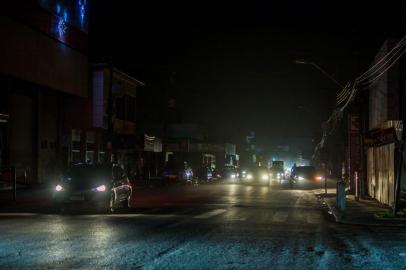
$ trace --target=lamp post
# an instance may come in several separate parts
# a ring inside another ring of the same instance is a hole
[[[345,87],[340,83],[332,76],[318,65],[316,63],[307,61],[302,59],[300,61],[299,59],[294,61],[296,62],[294,63],[299,64],[306,65],[310,65],[314,67],[331,80],[331,81],[342,89]],[[327,194],[327,177],[325,173],[324,174],[324,184],[325,194]],[[324,121],[323,125],[325,123]]]
[[[337,85],[341,88],[343,88],[345,87],[341,84],[328,73],[323,69],[319,66],[313,62],[309,62],[305,60],[295,60],[295,62],[296,64],[311,65],[317,69],[321,72]]]

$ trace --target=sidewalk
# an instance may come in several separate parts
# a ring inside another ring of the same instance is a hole
[[[354,225],[379,226],[406,227],[406,218],[382,218],[383,214],[390,213],[391,209],[387,206],[382,205],[372,198],[363,198],[356,202],[354,195],[346,195],[346,207],[345,211],[341,211],[337,208],[336,201],[336,189],[328,189],[326,195],[324,190],[315,190],[314,192],[316,196],[328,209],[329,213],[333,215],[337,223]]]
[[[39,186],[35,187],[18,187],[16,195],[16,201],[13,200],[13,189],[6,189],[0,190],[0,212],[45,212],[50,210],[52,206],[52,190],[48,187]]]

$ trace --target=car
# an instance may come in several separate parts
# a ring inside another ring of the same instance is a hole
[[[221,174],[222,179],[228,182],[232,182],[234,183],[238,182],[239,178],[239,174],[237,168],[234,166],[224,166],[221,171],[220,176]]]
[[[297,166],[292,172],[290,178],[293,183],[297,183],[306,181],[315,182],[320,182],[324,180],[325,178],[324,174],[320,171],[319,171],[313,166]]]
[[[248,180],[246,179],[248,178],[252,178],[253,174],[253,168],[249,166],[242,166],[239,170],[238,172],[240,181]]]
[[[200,182],[209,182],[213,181],[213,169],[208,166],[203,165],[203,166],[200,167],[197,172],[197,175],[196,175]]]
[[[53,188],[53,200],[56,211],[72,205],[86,207],[93,207],[99,210],[110,212],[114,212],[118,208],[129,208],[132,191],[132,186],[123,169],[117,164],[97,164],[79,163],[71,165],[68,169],[60,178]]]
[[[284,172],[283,168],[274,167],[270,169],[270,180],[276,182],[274,181],[280,182],[280,181],[285,179],[285,170]]]
[[[242,182],[245,184],[252,184],[269,185],[270,183],[270,179],[269,170],[265,167],[257,166],[255,167],[247,168],[244,170],[245,172],[242,177]]]
[[[165,184],[166,183],[192,183],[194,178],[194,172],[192,168],[185,162],[183,164],[175,161],[168,161],[165,165],[162,170],[162,178]]]
[[[221,173],[219,169],[215,168],[213,169],[212,170],[212,179],[215,180],[220,180],[221,178],[221,174],[219,173]]]

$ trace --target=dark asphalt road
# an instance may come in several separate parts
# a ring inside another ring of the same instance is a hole
[[[371,228],[335,224],[316,199],[311,189],[316,187],[303,186],[292,191],[285,185],[268,187],[227,184],[215,185],[183,186],[137,191],[133,204],[137,206],[129,212],[110,215],[68,213],[61,215],[49,215],[30,213],[0,213],[0,269],[45,269],[49,268],[68,269],[254,269],[406,269],[406,230],[397,228]]]

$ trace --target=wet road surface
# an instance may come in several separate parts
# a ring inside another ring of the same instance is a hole
[[[141,190],[136,192],[132,210],[111,215],[69,212],[62,214],[12,213],[0,213],[0,269],[141,269],[406,269],[406,230],[397,228],[373,228],[335,224],[311,191],[319,186],[301,186],[291,189],[286,185],[268,186],[248,186],[233,184],[213,184],[196,186],[180,186]]]

